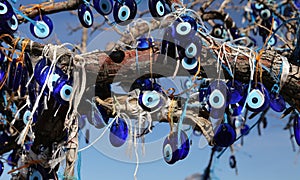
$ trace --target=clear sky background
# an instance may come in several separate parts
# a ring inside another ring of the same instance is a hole
[[[238,172],[237,176],[234,170],[229,168],[229,159],[230,153],[229,149],[219,160],[214,160],[214,172],[216,177],[221,180],[233,180],[274,179],[279,180],[283,179],[296,180],[300,178],[300,170],[299,159],[296,152],[292,151],[291,142],[289,138],[289,132],[282,130],[288,119],[279,119],[279,115],[270,110],[267,115],[268,123],[268,127],[262,131],[262,136],[258,136],[257,128],[254,128],[249,135],[244,138],[244,145],[236,154]],[[193,143],[189,154],[187,158],[170,166],[161,159],[152,162],[140,164],[137,176],[139,180],[167,179],[182,180],[186,177],[195,173],[202,173],[207,165],[210,154],[211,147],[199,148],[199,137],[194,136],[192,140]],[[119,161],[109,157],[92,147],[82,152],[81,179],[86,180],[90,180],[109,179],[113,180],[122,179],[133,179],[133,175],[135,168],[135,163],[128,163]],[[50,16],[54,23],[54,33],[47,39],[42,41],[34,38],[29,32],[29,24],[22,24],[19,28],[19,35],[41,42],[46,43],[56,38],[63,42],[80,43],[80,31],[69,36],[68,26],[76,27],[79,23],[77,17],[65,12]],[[166,136],[169,131],[167,124],[159,124],[154,128],[153,133],[149,135],[148,139]],[[98,141],[104,148],[108,148],[119,153],[117,156],[126,156],[125,151],[118,150],[110,145],[107,141],[108,137],[104,136],[102,141]],[[161,155],[162,143],[161,146],[151,149],[151,153],[146,148],[146,155],[156,153]],[[25,4],[39,2],[38,0],[19,0]],[[5,163],[6,170],[0,179],[10,179],[6,174],[8,169]],[[141,9],[147,5],[146,0],[142,0],[145,6],[139,4],[138,8]],[[99,32],[95,32],[89,40],[90,42]],[[256,120],[248,120],[249,125],[254,124]],[[102,17],[98,17],[96,22],[102,22]],[[297,152],[300,148],[296,146]],[[135,161],[133,155],[133,162]]]

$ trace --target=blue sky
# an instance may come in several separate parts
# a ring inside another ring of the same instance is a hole
[[[291,144],[288,131],[282,131],[288,119],[279,120],[279,114],[275,114],[271,109],[267,115],[268,123],[268,127],[262,131],[262,136],[258,136],[257,132],[257,128],[254,128],[249,135],[244,138],[244,145],[236,154],[238,170],[239,175],[236,175],[234,170],[230,169],[228,161],[230,154],[229,150],[218,160],[214,161],[215,167],[214,171],[216,176],[220,179],[230,180],[274,179],[284,179],[295,180],[300,178],[300,171],[299,158],[297,158],[297,153],[292,151]],[[192,147],[188,156],[185,160],[180,161],[171,166],[166,164],[162,158],[153,162],[140,164],[138,174],[138,179],[144,180],[163,179],[168,179],[181,180],[190,175],[196,173],[202,173],[208,163],[210,152],[210,147],[199,148],[199,137],[193,137],[193,142]],[[105,155],[92,147],[82,152],[81,179],[86,180],[111,179],[133,179],[133,175],[135,168],[135,163],[127,163],[116,160]],[[76,16],[71,16],[69,13],[65,12],[50,16],[54,23],[54,30],[53,34],[49,39],[57,37],[62,42],[80,43],[80,31],[69,36],[67,26],[76,26],[80,24]],[[167,135],[169,130],[167,124],[160,124],[153,130],[153,134],[149,134],[149,139]],[[36,40],[29,32],[29,24],[22,24],[19,30],[20,35]],[[124,151],[114,149],[110,144],[104,141],[102,145],[107,148],[111,148],[122,155],[126,156]],[[162,144],[161,147],[153,148],[150,153],[146,148],[146,155],[154,153],[161,154]],[[9,179],[6,173],[8,169],[5,163],[6,170],[0,179]],[[248,120],[250,125],[256,122],[254,120]],[[25,3],[39,2],[38,1],[30,0]],[[102,22],[101,16],[97,21]],[[103,141],[109,137],[104,136]],[[94,38],[97,34],[96,32],[93,36]],[[300,147],[296,147],[297,152]],[[40,42],[46,43],[46,40]]]

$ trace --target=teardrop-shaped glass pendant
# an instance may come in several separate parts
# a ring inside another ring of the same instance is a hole
[[[111,144],[115,147],[119,147],[123,145],[125,143],[128,136],[128,128],[127,124],[123,119],[119,118],[118,119],[114,121],[110,129],[110,133],[109,138]]]
[[[226,83],[227,87],[228,85],[229,92],[228,97],[229,95],[229,104],[235,104],[237,103],[243,98],[244,94],[244,88],[242,83],[236,80],[231,80]]]
[[[163,149],[162,151],[164,159],[168,164],[173,164],[180,159],[179,158],[177,147],[177,133],[172,133],[171,135],[165,138],[163,145]]]
[[[68,78],[63,76],[59,78],[53,88],[53,95],[56,100],[61,104],[68,104],[70,100],[73,89],[72,86],[72,80],[68,79]]]
[[[172,37],[180,42],[186,43],[187,41],[193,39],[197,31],[197,25],[196,21],[193,17],[185,15],[176,20],[172,25]]]
[[[0,0],[0,18],[2,22],[2,20],[4,21],[9,20],[13,15],[14,14],[13,9],[9,2],[6,0]]]
[[[94,19],[93,14],[90,8],[90,7],[85,4],[81,4],[80,6],[79,4],[78,11],[78,17],[82,25],[83,26],[87,28],[91,27],[93,24]]]
[[[99,14],[104,15],[102,16],[108,15],[112,12],[113,8],[113,0],[93,0],[93,4],[95,9]]]
[[[211,35],[214,37],[221,39],[224,39],[226,36],[226,30],[224,26],[220,24],[216,24],[212,29]]]
[[[12,91],[13,90],[15,92],[18,90],[21,83],[22,77],[23,68],[23,64],[21,63],[17,63],[17,65],[15,75],[13,87]]]
[[[14,58],[12,62],[10,63],[9,68],[8,83],[8,88],[12,90],[14,83],[16,70],[17,62],[16,63],[17,59]]]
[[[140,51],[146,50],[153,46],[153,39],[151,38],[147,38],[143,36],[144,37],[142,37],[137,40],[138,44],[137,45],[137,49]]]
[[[297,114],[294,118],[294,125],[293,123],[294,135],[295,139],[298,145],[300,146],[300,118]]]
[[[244,136],[249,134],[250,127],[246,124],[244,124],[240,130],[241,134],[244,135]]]
[[[165,1],[166,0],[149,0],[148,2],[149,10],[151,14],[154,18],[160,18],[164,16],[169,13],[169,11],[166,6],[167,5]]]
[[[286,108],[286,104],[284,98],[279,94],[277,95],[273,93],[271,93],[270,96],[270,106],[274,111],[279,112],[283,112]]]
[[[156,91],[145,91],[140,93],[138,102],[141,107],[145,110],[151,112],[155,111],[161,107],[162,103],[161,95]]]
[[[137,13],[137,5],[135,1],[136,0],[120,0],[116,1],[114,6],[113,13],[114,19],[117,24],[122,25],[126,25],[130,23],[135,17]]]
[[[226,123],[221,123],[223,124],[220,124],[214,137],[214,141],[217,146],[223,147],[227,147],[231,145],[235,142],[236,137],[236,133],[234,129],[230,124]]]
[[[53,29],[53,23],[51,19],[47,16],[45,15],[41,15],[43,16],[38,16],[34,18],[35,24],[30,24],[30,30],[33,36],[37,37],[35,38],[43,39],[47,38],[52,33]]]
[[[265,87],[264,86],[264,85],[258,82],[255,88],[255,83],[252,83],[251,90],[246,99],[247,107],[250,111],[255,112],[259,112],[263,111],[267,108],[268,108],[270,100],[269,93]],[[249,87],[245,88],[248,89],[248,88]]]
[[[178,152],[180,160],[182,160],[187,157],[188,154],[190,149],[190,143],[187,135],[184,131],[180,131],[180,138],[181,144],[179,150],[178,148]]]

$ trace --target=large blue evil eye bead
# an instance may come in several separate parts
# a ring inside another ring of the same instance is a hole
[[[217,146],[223,147],[227,147],[233,144],[234,143],[236,138],[236,134],[235,130],[230,124],[226,123],[222,123],[218,128],[214,136],[214,141]]]
[[[120,0],[116,1],[116,2],[114,6],[113,13],[113,14],[115,22],[121,25],[126,25],[130,23],[135,17],[137,13],[137,5],[135,1],[136,0]]]
[[[212,36],[218,38],[222,39],[225,38],[226,34],[226,31],[223,25],[219,24],[216,24],[213,28],[211,34]]]
[[[27,109],[23,115],[23,123],[26,125],[28,122],[31,115],[31,112],[28,108],[28,111]],[[34,113],[33,117],[32,118],[32,122],[35,123],[37,122],[37,117],[38,119],[37,114],[38,113]]]
[[[14,13],[11,18],[7,20],[2,23],[1,21],[0,24],[1,24],[0,31],[2,31],[8,33],[13,33],[17,31],[19,23],[18,22],[17,16]]]
[[[35,22],[35,24],[30,24],[30,30],[33,36],[36,36],[34,37],[42,39],[46,38],[52,33],[53,29],[53,23],[51,19],[48,16],[44,15],[42,16],[38,16],[34,18]]]
[[[128,134],[128,127],[126,123],[123,119],[119,118],[118,119],[114,121],[110,129],[110,133],[109,138],[111,144],[115,147],[119,147],[123,145],[126,141]]]
[[[8,20],[12,17],[14,13],[13,14],[13,9],[9,2],[6,0],[0,0],[0,19],[4,21]]]
[[[156,91],[145,91],[141,93],[140,93],[138,102],[141,107],[145,110],[151,112],[155,111],[156,110],[161,107],[161,98],[160,94]]]
[[[4,165],[2,161],[0,161],[0,176],[1,176],[4,170]]]
[[[83,26],[87,28],[91,27],[93,24],[94,19],[91,9],[89,8],[90,7],[84,4],[81,4],[78,8],[78,17],[82,25]]]
[[[169,12],[166,7],[166,3],[165,0],[149,0],[148,3],[149,8],[151,15],[155,18],[159,18],[165,16],[168,12],[169,14]]]
[[[182,16],[176,20],[172,26],[172,36],[173,38],[178,40],[181,42],[185,43],[188,42],[186,41],[191,39],[195,36],[197,29],[197,24],[195,19],[189,16]]]
[[[229,93],[229,104],[235,104],[237,103],[243,98],[244,94],[244,88],[241,82],[240,82],[236,80],[231,80],[226,83],[227,87],[228,85]]]
[[[163,156],[165,161],[169,164],[173,164],[177,161],[178,161],[180,157],[179,156],[177,148],[177,133],[173,133],[164,140],[163,147]]]
[[[251,89],[252,89],[249,94],[248,94],[246,99],[247,107],[250,111],[255,112],[259,112],[264,111],[267,107],[268,109],[270,99],[269,94],[269,93],[265,87],[261,83],[257,83],[257,85],[255,88],[255,83],[253,83]],[[246,89],[248,89],[247,87]]]
[[[57,82],[54,87],[53,92],[54,98],[61,104],[67,104],[70,100],[73,89],[72,86],[72,81],[67,79],[66,77],[61,77]]]
[[[294,119],[294,125],[293,123],[294,133],[295,139],[298,145],[300,146],[300,118],[299,116],[295,116]]]
[[[228,89],[225,82],[224,81],[216,80],[211,83],[208,89],[209,99],[208,97],[208,102],[210,106],[210,116],[213,118],[217,119],[222,117],[225,111],[228,101],[228,93],[229,95]]]
[[[183,68],[186,69],[189,73],[193,75],[196,74],[199,68],[199,63],[197,59],[195,58],[188,58],[186,57],[182,59],[181,63]]]
[[[279,94],[271,93],[270,96],[270,106],[274,111],[279,112],[283,112],[285,110],[286,106],[286,104],[284,98]]]
[[[93,0],[93,4],[95,9],[99,14],[104,15],[108,15],[112,12],[113,8],[113,0]]]

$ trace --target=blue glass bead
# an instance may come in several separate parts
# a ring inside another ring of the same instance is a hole
[[[229,159],[229,164],[231,168],[236,168],[236,160],[234,155],[231,155]]]
[[[45,69],[44,68],[49,65],[49,64],[48,60],[44,57],[42,59],[38,61],[38,62],[35,66],[34,71],[34,75],[35,79],[39,82],[41,81],[40,78],[40,76]],[[28,59],[26,60],[31,60],[29,59]]]
[[[61,104],[68,104],[71,97],[71,94],[73,90],[72,85],[72,80],[70,80],[63,76],[64,77],[60,77],[55,84],[55,86],[53,88],[53,95],[56,100]]]
[[[244,135],[244,136],[249,134],[249,131],[250,127],[246,124],[244,124],[242,128],[240,130],[241,134]]]
[[[113,0],[93,0],[93,4],[95,9],[99,14],[104,15],[102,16],[108,15],[112,12],[113,8]]]
[[[130,23],[135,17],[137,13],[137,4],[136,4],[135,0],[119,0],[121,1],[116,1],[114,6],[113,13],[114,19],[117,24],[122,25],[126,25]]]
[[[221,123],[223,124],[220,124],[215,134],[213,139],[214,139],[216,145],[222,147],[227,147],[231,145],[235,142],[236,137],[236,133],[234,129],[230,124],[226,123]]]
[[[163,145],[163,149],[162,151],[164,159],[168,164],[173,164],[180,159],[179,158],[179,157],[177,149],[177,133],[174,133],[169,136],[165,138]]]
[[[146,50],[150,48],[150,46],[151,48],[153,43],[152,40],[153,42],[152,38],[148,38],[142,37],[137,40],[138,42],[137,49],[140,51]]]
[[[7,159],[7,163],[8,165],[13,167],[18,165],[17,164],[17,163],[19,159],[18,155],[16,151],[12,151],[14,152],[10,153]]]
[[[202,49],[202,41],[200,37],[198,36],[194,36],[192,40],[187,42],[181,43],[182,45],[183,43],[184,49],[184,53],[185,57],[190,58],[196,58],[196,59],[200,56]]]
[[[244,106],[238,103],[234,104],[232,104],[231,107],[232,112],[231,115],[234,116],[239,116],[241,114],[243,107]]]
[[[6,61],[6,57],[4,53],[5,52],[0,49],[0,65]],[[1,45],[0,47],[2,47]]]
[[[211,35],[216,38],[223,39],[226,37],[226,30],[224,26],[220,24],[217,24],[213,26],[212,30]]]
[[[215,119],[217,119],[223,117],[225,110],[228,104],[228,96],[229,92],[225,82],[220,80],[216,80],[211,83],[208,88],[208,95],[209,93],[208,103],[210,107],[210,116]]]
[[[233,39],[237,39],[241,37],[240,36],[238,28],[234,27],[229,29],[231,35]]]
[[[13,88],[13,89],[11,90],[16,91],[18,90],[21,83],[22,77],[23,68],[23,64],[22,63],[18,63],[16,69],[14,81]]]
[[[255,88],[255,83],[252,83],[250,92],[247,96],[246,100],[247,106],[246,106],[250,111],[255,112],[259,112],[263,111],[267,108],[268,108],[270,100],[269,93],[265,87],[264,86],[264,85],[258,82],[256,87]],[[248,87],[244,89],[248,90]]]
[[[3,85],[6,81],[7,77],[7,73],[5,68],[1,68],[0,71],[0,91]]]
[[[193,39],[197,31],[197,24],[195,19],[189,16],[184,15],[177,19],[172,25],[172,34],[171,34],[173,38],[182,43],[186,44],[189,40]]]
[[[295,5],[298,9],[299,11],[300,7],[300,0],[294,0],[294,3]]]
[[[8,134],[6,132],[2,132],[2,134],[0,136],[0,143],[3,145],[7,144],[10,140],[11,139],[9,135],[8,137]],[[1,150],[1,146],[0,148]]]
[[[23,97],[26,95],[27,89],[26,84],[27,86],[28,78],[28,73],[27,68],[28,67],[24,66],[22,72],[20,86],[21,86],[20,91],[20,96]]]
[[[44,179],[42,174],[38,169],[32,168],[32,170],[30,171],[33,171],[29,174],[29,178],[27,179],[32,180],[43,180]]]
[[[184,131],[180,131],[180,136],[181,144],[179,149],[178,150],[179,152],[179,156],[181,160],[182,160],[187,157],[188,154],[190,149],[190,143],[187,135]]]
[[[8,83],[8,88],[12,90],[14,83],[15,76],[16,70],[16,63],[17,59],[14,58],[12,62],[11,62],[9,66],[10,66],[9,68]]]
[[[0,178],[4,170],[4,165],[2,161],[0,161]]]
[[[277,95],[273,93],[271,93],[270,96],[270,106],[274,111],[279,112],[283,112],[286,108],[286,104],[284,98],[279,94]]]
[[[242,83],[236,80],[231,80],[226,83],[227,87],[228,85],[229,92],[228,97],[229,95],[229,104],[235,104],[239,102],[243,97],[244,93],[244,89]]]
[[[23,123],[26,125],[28,122],[31,115],[31,113],[32,109],[30,108],[28,109],[24,112],[23,116],[22,120],[23,118]],[[35,112],[32,118],[32,122],[35,123],[36,123],[38,118],[38,114],[39,113]]]
[[[184,69],[186,69],[191,75],[195,75],[197,72],[199,68],[199,64],[200,65],[197,59],[195,58],[188,58],[186,57],[182,59],[181,62],[182,65]]]
[[[149,10],[151,14],[154,18],[160,18],[164,16],[169,13],[169,10],[167,9],[165,0],[149,0],[148,2]]]
[[[93,14],[90,8],[90,7],[85,4],[80,4],[78,8],[78,17],[82,25],[83,26],[87,28],[91,27],[93,24],[94,19]]]
[[[144,91],[140,93],[138,101],[139,105],[145,110],[151,112],[156,110],[161,107],[162,101],[159,92],[155,91]]]
[[[260,17],[264,20],[270,20],[270,19],[272,15],[271,11],[267,8],[264,8],[260,10],[259,13]]]
[[[4,33],[8,33],[11,34],[17,31],[19,23],[18,24],[18,20],[16,14],[13,14],[10,19],[9,19],[5,21],[0,22],[0,32]]]
[[[208,88],[206,87],[202,87],[204,88],[199,88],[199,102],[202,102],[207,101],[208,95],[209,95],[208,92]]]
[[[44,39],[46,38],[52,33],[53,29],[53,23],[51,19],[47,16],[45,15],[41,15],[43,16],[37,16],[34,18],[35,24],[30,24],[30,30],[33,36],[35,36],[37,38]]]
[[[6,0],[0,0],[0,19],[4,21],[9,20],[13,15],[14,14],[13,9],[9,2]]]
[[[126,123],[123,119],[119,118],[118,119],[114,121],[110,129],[110,133],[109,138],[111,144],[115,147],[119,147],[123,145],[126,141],[128,134],[128,127]]]
[[[299,116],[295,116],[294,119],[293,130],[294,128],[294,136],[296,141],[299,146],[300,146],[300,118]]]

